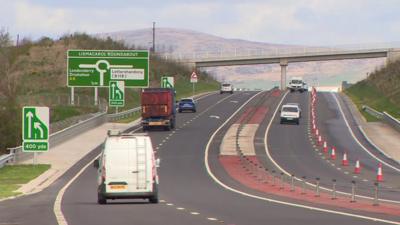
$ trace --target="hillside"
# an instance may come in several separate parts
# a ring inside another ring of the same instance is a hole
[[[304,47],[313,48],[309,46],[286,45],[269,43],[255,42],[243,40],[225,38],[185,29],[165,28],[156,28],[156,51],[161,54],[165,53],[180,54],[192,54],[208,52],[214,53],[227,52],[245,54],[256,54],[262,52],[274,52],[280,49],[297,48],[303,49]],[[353,60],[322,62],[296,63],[290,64],[288,68],[288,76],[303,76],[310,84],[329,85],[338,85],[344,80],[354,83],[364,78],[366,73],[371,71],[383,64],[384,59],[369,59],[365,60]],[[225,80],[233,83],[240,87],[261,88],[266,89],[275,85],[279,84],[280,74],[280,67],[277,65],[255,65],[251,66],[236,66],[228,67],[208,68],[207,71],[219,80]],[[150,48],[152,41],[152,29],[141,29],[136,30],[97,34],[95,36],[103,38],[110,37],[130,45],[141,46],[145,48]]]
[[[20,146],[21,116],[21,107],[26,105],[49,106],[51,110],[50,115],[51,124],[69,117],[96,112],[101,110],[93,105],[94,97],[94,88],[75,88],[75,100],[77,104],[73,106],[69,105],[69,98],[70,90],[66,86],[66,53],[68,49],[107,49],[111,50],[124,49],[132,49],[119,42],[108,39],[98,39],[85,34],[77,34],[64,36],[57,40],[53,40],[49,38],[43,38],[35,42],[25,40],[18,46],[12,46],[8,34],[0,33],[0,124],[0,154],[8,147]],[[150,59],[150,69],[149,74],[151,87],[160,87],[160,76],[175,76],[176,90],[178,97],[192,95],[192,85],[189,81],[192,70],[174,62],[167,61],[151,54]],[[218,89],[219,84],[205,73],[198,73],[199,81],[196,86],[196,93]],[[126,89],[126,104],[122,111],[139,105],[139,89]],[[108,93],[107,88],[100,88],[99,93],[102,109],[107,105]],[[108,110],[113,112],[114,108]],[[54,127],[51,125],[52,132]]]
[[[355,102],[359,109],[365,104],[379,111],[385,111],[397,118],[400,118],[400,59],[383,67],[382,68],[371,73],[368,78],[357,83],[353,85],[344,92],[351,97],[354,102]],[[368,121],[375,121],[376,119],[368,114],[363,112],[363,114]]]

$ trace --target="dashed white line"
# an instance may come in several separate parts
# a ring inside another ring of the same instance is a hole
[[[211,217],[210,217],[206,218],[211,221],[217,221],[219,219]]]
[[[201,213],[196,212],[192,212],[189,214],[195,215],[199,215]]]

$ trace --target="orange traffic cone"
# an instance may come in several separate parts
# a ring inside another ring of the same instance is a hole
[[[325,141],[324,141],[323,146],[323,150],[326,154],[328,151],[327,142]]]
[[[344,166],[348,166],[349,164],[349,162],[347,158],[347,154],[346,151],[343,155],[342,164]]]
[[[380,162],[378,167],[377,174],[377,180],[378,182],[382,182],[383,180],[382,165]]]
[[[334,160],[336,159],[336,151],[335,147],[332,147],[331,152],[331,159]]]
[[[361,168],[359,160],[357,160],[356,163],[354,171],[355,174],[360,174],[361,172]]]

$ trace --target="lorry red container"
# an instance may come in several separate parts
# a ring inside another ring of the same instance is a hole
[[[142,90],[141,96],[142,118],[142,126],[144,131],[148,130],[151,127],[163,127],[167,130],[174,129],[175,125],[176,106],[175,105],[175,93],[173,89],[165,88],[148,88]]]

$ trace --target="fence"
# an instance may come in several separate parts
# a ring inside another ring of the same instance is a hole
[[[366,105],[363,105],[362,108],[364,111],[373,116],[386,123],[391,126],[395,129],[400,132],[400,121],[392,116],[386,112],[384,112],[382,113]]]

